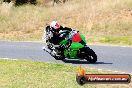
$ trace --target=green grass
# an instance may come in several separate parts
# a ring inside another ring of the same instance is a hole
[[[61,64],[57,64],[41,62],[28,61],[16,60],[17,61],[11,60],[0,60],[0,88],[107,88],[117,88],[121,87],[125,88],[130,87],[132,86],[131,82],[130,84],[115,84],[117,85],[111,84],[87,84],[83,86],[78,85],[76,82],[76,76],[77,68],[78,67],[69,65]],[[104,74],[109,73],[113,73],[115,72],[109,71],[100,71],[96,69],[93,69],[87,68],[87,73],[97,74],[99,73]]]
[[[124,44],[131,45],[132,45],[132,37],[116,37],[110,36],[112,37],[105,37],[101,39],[100,40],[101,43],[105,43],[114,44],[126,45]]]
[[[132,45],[131,41],[132,39],[132,10],[132,0],[91,0],[69,0],[67,3],[53,6],[50,3],[42,2],[42,0],[38,0],[39,4],[35,5],[37,6],[26,4],[28,5],[24,5],[17,7],[13,6],[10,2],[10,4],[0,4],[0,40],[16,40],[20,41],[31,40],[31,41],[36,40],[41,40],[43,33],[43,28],[44,30],[46,24],[52,22],[50,21],[56,20],[62,24],[64,26],[66,26],[77,29],[85,35],[88,41],[88,43],[93,43],[90,41],[94,41],[96,43],[108,43],[120,45]],[[44,4],[49,4],[49,5],[45,6]]]
[[[88,43],[93,44],[104,44],[117,45],[122,45],[120,46],[124,45],[128,45],[129,46],[130,45],[131,47],[132,43],[132,37],[127,36],[129,37],[123,36],[122,37],[116,36],[105,36],[101,37],[94,37],[87,39]]]

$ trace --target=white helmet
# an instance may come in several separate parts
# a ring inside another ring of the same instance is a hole
[[[50,28],[56,29],[55,30],[60,28],[60,26],[58,22],[56,21],[52,21],[50,25]]]

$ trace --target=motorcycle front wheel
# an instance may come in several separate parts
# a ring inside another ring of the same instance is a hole
[[[95,63],[97,60],[97,56],[93,50],[88,47],[86,47],[86,58],[85,59],[91,63]]]

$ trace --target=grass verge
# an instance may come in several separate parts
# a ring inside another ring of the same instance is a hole
[[[21,41],[26,40],[41,40],[45,26],[46,23],[50,23],[51,21],[56,20],[64,26],[66,26],[77,29],[78,30],[87,38],[88,42],[95,41],[92,43],[106,43],[117,44],[128,45],[132,45],[132,41],[131,43],[132,37],[132,9],[132,0],[81,0],[70,0],[64,4],[58,4],[53,7],[52,5],[47,6],[38,4],[36,6],[27,4],[28,5],[24,5],[17,7],[13,6],[12,2],[11,4],[4,3],[0,4],[0,40],[17,40]],[[43,4],[47,4],[41,0],[37,0],[40,2],[42,1]],[[47,1],[47,0],[43,0],[45,1]]]
[[[41,62],[25,61],[19,60],[13,61],[15,60],[0,60],[0,87],[3,88],[81,88],[107,88],[128,88],[132,87],[132,83],[128,84],[87,84],[83,86],[78,85],[75,78],[77,70],[77,67],[69,65],[61,64],[57,64]],[[115,72],[109,71],[99,71],[101,70],[87,68],[87,73],[97,74],[101,73],[102,74],[108,74],[113,73]]]

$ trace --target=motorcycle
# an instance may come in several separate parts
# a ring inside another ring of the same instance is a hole
[[[46,45],[47,43],[46,47],[43,48],[43,50],[47,52],[57,60],[64,60],[65,58],[70,59],[75,59],[84,60],[84,59],[90,62],[91,63],[95,63],[97,60],[97,56],[93,50],[89,48],[87,44],[86,45],[86,40],[84,36],[80,33],[78,32],[80,31],[75,31],[75,30],[68,32],[70,31],[63,31],[59,32],[59,34],[61,38],[58,45],[53,44],[52,40],[51,42],[51,37],[53,36],[52,32],[49,30],[47,30],[46,33]],[[82,40],[81,42],[77,42],[76,39],[77,38],[78,38]]]

